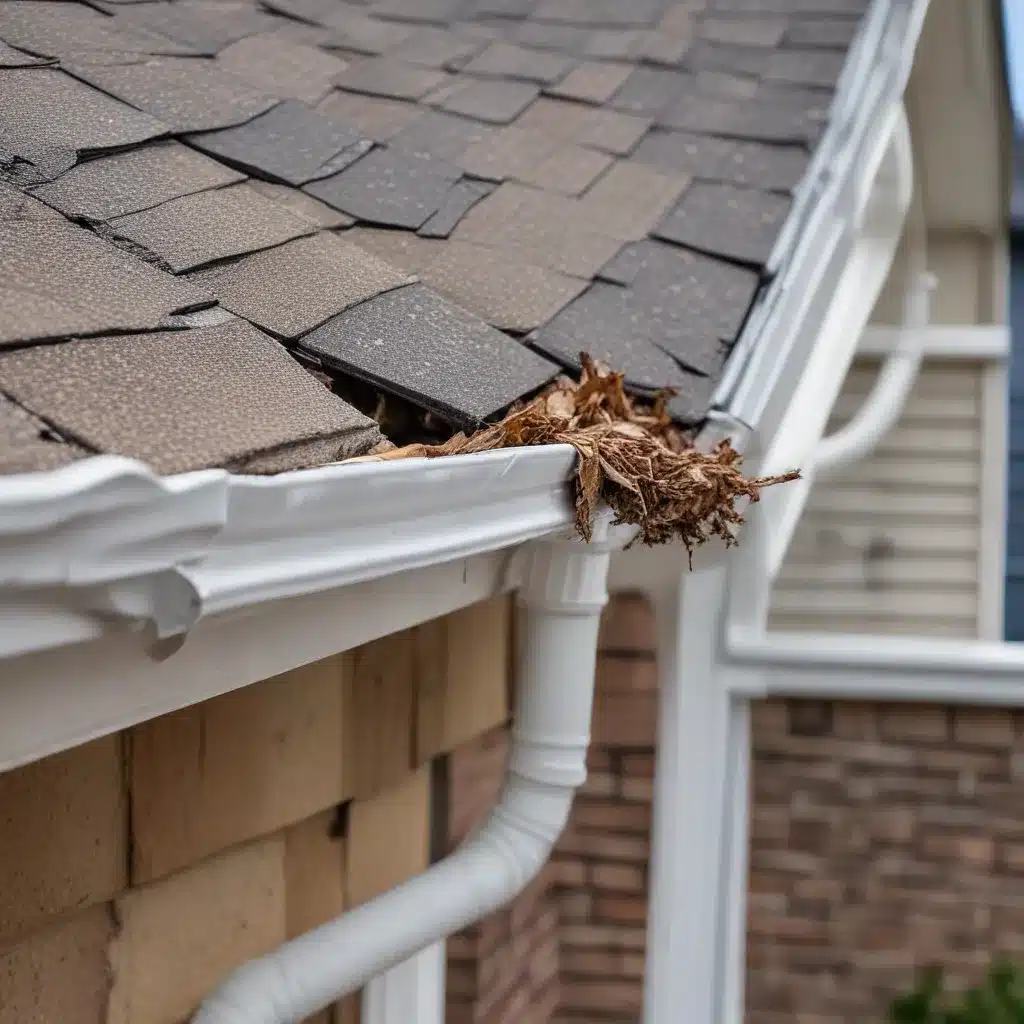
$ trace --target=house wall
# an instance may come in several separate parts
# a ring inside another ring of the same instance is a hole
[[[0,1024],[183,1024],[206,992],[235,966],[384,891],[427,866],[431,857],[432,782],[438,757],[507,718],[509,604],[502,598],[135,727],[0,776]],[[357,997],[316,1018],[317,1024],[358,1024]]]

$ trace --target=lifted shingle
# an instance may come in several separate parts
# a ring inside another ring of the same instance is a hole
[[[0,223],[0,346],[82,334],[157,328],[167,315],[213,302],[209,292],[171,276],[114,247],[85,229],[63,220],[21,220]]]
[[[226,263],[195,272],[190,279],[216,296],[222,305],[264,329],[284,338],[295,339],[351,306],[394,288],[410,283],[413,279],[344,239],[325,232],[311,237],[303,238]]]
[[[70,217],[103,221],[151,207],[182,196],[238,182],[244,179],[243,175],[175,141],[166,141],[80,163],[56,180],[35,188],[33,194]]]
[[[263,196],[244,183],[176,199],[151,209],[110,221],[110,229],[117,237],[125,239],[164,262],[176,273],[195,268],[213,261],[264,249],[313,232],[313,225]]]
[[[95,340],[38,347],[0,355],[0,388],[36,414],[97,451],[139,458],[159,472],[168,474],[240,462],[298,443],[332,439],[335,443],[320,454],[323,461],[363,453],[381,440],[377,425],[335,396],[298,365],[279,344],[238,319],[222,326],[180,331],[119,335]]]
[[[520,397],[542,386],[557,373],[550,362],[419,284],[386,293],[337,316],[304,338],[301,347],[324,360],[326,364],[410,399],[456,423],[471,424],[492,416]]]

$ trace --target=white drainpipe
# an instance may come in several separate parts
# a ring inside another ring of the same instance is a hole
[[[205,999],[192,1024],[293,1024],[312,1015],[431,944],[482,919],[511,900],[542,870],[567,822],[576,789],[585,781],[600,612],[607,600],[606,583],[609,556],[630,534],[609,527],[607,518],[595,524],[594,539],[589,545],[575,538],[536,542],[521,550],[519,564],[520,643],[515,721],[504,787],[498,803],[482,827],[456,851],[421,874],[377,898],[235,970]]]

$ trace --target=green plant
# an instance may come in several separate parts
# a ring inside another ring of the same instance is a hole
[[[1014,964],[1004,959],[992,964],[982,984],[955,995],[946,992],[941,969],[934,968],[924,972],[911,992],[895,1000],[890,1006],[889,1017],[890,1024],[1024,1024],[1024,973]]]

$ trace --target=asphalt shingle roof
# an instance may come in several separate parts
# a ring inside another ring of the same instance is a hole
[[[672,411],[683,423],[699,424],[751,304],[827,116],[831,95],[868,0],[147,0],[0,0],[0,472],[50,469],[95,452],[136,455],[166,473],[217,465],[238,471],[270,473],[363,453],[383,441],[376,424],[341,397],[374,388],[458,427],[472,427],[544,385],[585,350],[621,368],[637,391],[676,387]]]

